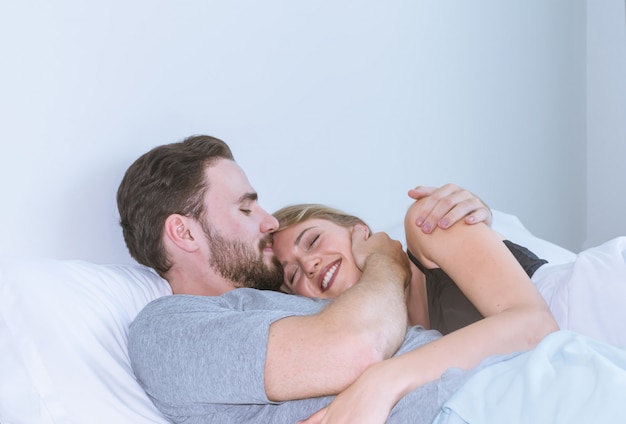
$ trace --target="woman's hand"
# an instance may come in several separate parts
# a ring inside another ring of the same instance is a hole
[[[447,184],[438,188],[432,187],[418,186],[408,192],[408,196],[416,200],[427,198],[420,204],[420,212],[416,221],[416,225],[421,228],[424,233],[431,233],[437,226],[444,229],[448,228],[458,221],[464,218],[466,224],[474,224],[482,221],[491,227],[492,216],[491,211],[487,205],[479,198],[472,193],[453,184]]]
[[[399,399],[395,394],[398,389],[399,384],[393,384],[385,373],[383,363],[372,366],[366,371],[349,387],[337,396],[330,404],[307,419],[299,422],[303,424],[332,424],[336,423],[347,424],[385,424],[392,409]]]

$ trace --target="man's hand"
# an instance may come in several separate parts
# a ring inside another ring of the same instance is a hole
[[[447,184],[439,188],[432,187],[418,186],[408,192],[409,197],[418,200],[423,199],[419,207],[420,212],[416,221],[416,225],[421,228],[424,233],[430,233],[437,227],[445,229],[462,219],[468,224],[474,224],[482,221],[491,227],[492,216],[491,211],[487,205],[479,198],[472,193],[453,184]]]
[[[405,269],[406,274],[410,276],[410,268],[408,258],[406,254],[403,250],[403,246],[399,241],[391,239],[387,234],[382,232],[376,233],[370,235],[368,229],[363,225],[354,225],[352,232],[352,249],[356,264],[360,270],[364,270],[367,260],[373,255],[383,255],[391,259]]]

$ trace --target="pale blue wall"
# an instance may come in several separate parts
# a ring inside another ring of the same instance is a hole
[[[3,144],[0,178],[3,200],[0,251],[107,262],[129,261],[117,224],[114,193],[126,167],[140,154],[155,145],[177,140],[194,133],[208,133],[227,140],[261,196],[262,204],[271,210],[293,201],[322,201],[362,215],[381,230],[399,220],[407,203],[406,190],[413,185],[456,182],[480,194],[492,207],[516,214],[537,234],[577,251],[586,238],[585,81],[585,0],[465,1],[446,2],[404,1],[237,1],[127,1],[87,2],[62,0],[5,2],[0,7],[0,93],[0,138]]]
[[[588,10],[587,91],[587,167],[588,171],[587,224],[587,236],[584,247],[594,246],[618,235],[626,235],[626,121],[626,2],[622,0],[589,2]]]

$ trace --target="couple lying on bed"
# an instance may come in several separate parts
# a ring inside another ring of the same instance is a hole
[[[447,213],[438,209],[452,199],[452,209],[464,215],[475,210],[476,199],[455,204],[453,194],[433,208],[432,201],[451,187],[440,189],[434,196],[414,204],[407,215],[407,244],[416,261],[425,269],[440,267],[450,276],[479,311],[481,319],[441,337],[441,333],[418,326],[407,327],[407,313],[411,321],[431,328],[436,320],[426,314],[426,280],[409,261],[400,243],[380,233],[370,234],[364,225],[331,226],[327,219],[297,223],[276,234],[274,249],[285,266],[285,284],[289,289],[319,298],[324,290],[334,299],[320,300],[254,288],[275,288],[283,282],[281,266],[276,266],[270,237],[278,228],[278,221],[259,206],[256,194],[225,143],[211,137],[196,136],[179,143],[158,147],[139,158],[128,170],[118,191],[118,204],[124,236],[132,256],[140,263],[154,268],[170,283],[174,295],[152,301],[136,318],[129,333],[129,355],[139,381],[158,408],[173,422],[294,422],[321,411],[308,422],[431,422],[444,400],[470,377],[467,373],[444,374],[450,368],[471,369],[487,357],[531,349],[557,327],[550,310],[514,254],[530,261],[530,272],[539,265],[531,252],[504,242],[485,225],[455,224],[427,235],[412,228],[432,211],[437,221]],[[297,249],[309,252],[330,238],[342,246],[341,262],[298,264]],[[306,285],[307,275],[316,275],[318,286]],[[477,217],[489,216],[481,205]],[[319,279],[320,264],[328,280]],[[344,293],[330,292],[344,284]]]

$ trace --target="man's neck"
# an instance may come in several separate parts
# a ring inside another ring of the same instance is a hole
[[[182,270],[181,268],[174,267],[166,274],[166,279],[169,283],[172,289],[173,294],[182,294],[202,296],[218,296],[234,289],[235,288],[231,281],[225,279],[210,270],[204,270],[201,272],[190,272],[189,269]]]

